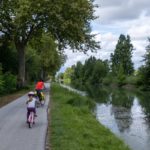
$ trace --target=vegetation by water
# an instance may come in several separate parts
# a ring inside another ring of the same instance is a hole
[[[96,119],[94,115],[92,115],[91,110],[93,106],[93,103],[89,98],[80,96],[77,94],[69,91],[55,84],[52,85],[51,94],[51,110],[50,114],[49,135],[50,139],[51,147],[52,150],[86,150],[129,150],[129,148],[120,140],[113,135],[110,131],[100,124],[99,123]]]
[[[61,78],[61,82],[63,80],[65,84],[70,84],[76,88],[81,88],[88,85],[100,86],[105,85],[112,86],[125,87],[123,86],[130,87],[134,87],[138,88],[142,90],[147,90],[147,92],[150,88],[150,39],[148,39],[148,45],[146,48],[146,53],[144,57],[143,55],[143,61],[146,63],[137,70],[134,69],[134,65],[132,61],[133,46],[130,39],[130,36],[125,37],[127,36],[121,34],[113,54],[110,55],[110,61],[106,60],[97,59],[96,57],[92,57],[92,56],[83,63],[82,64],[79,60],[76,64],[69,68],[63,73],[58,76],[58,78]]]

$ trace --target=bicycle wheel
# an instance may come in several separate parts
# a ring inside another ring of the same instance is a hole
[[[28,124],[29,128],[32,128],[34,121],[34,112],[30,112],[28,119]]]
[[[45,100],[42,100],[41,103],[42,106],[44,106],[45,102]]]
[[[42,100],[41,103],[43,107],[45,103],[45,96],[43,92],[41,92],[41,96]]]

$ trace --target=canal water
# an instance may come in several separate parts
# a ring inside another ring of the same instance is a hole
[[[96,105],[95,112],[97,120],[102,124],[108,128],[116,135],[126,143],[131,149],[132,150],[150,150],[150,93],[140,92],[131,91],[123,89],[112,89],[96,87],[89,86],[84,89],[87,93],[79,91],[67,86],[61,85],[64,87],[74,91],[84,96],[87,95],[91,97],[96,101]]]
[[[106,89],[94,88],[92,87],[87,90],[90,96],[94,98],[96,101],[96,107],[95,112],[97,120],[102,124],[108,128],[126,143],[133,150],[150,150],[150,94],[146,93],[131,92],[131,91],[115,89]]]

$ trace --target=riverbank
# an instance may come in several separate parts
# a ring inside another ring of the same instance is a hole
[[[95,117],[91,112],[92,108],[93,108],[94,104],[89,98],[81,96],[76,93],[67,90],[55,84],[52,84],[51,91],[51,105],[49,119],[50,119],[48,133],[50,144],[50,149],[53,150],[87,150],[129,150],[129,148],[108,129],[103,126],[97,121]]]

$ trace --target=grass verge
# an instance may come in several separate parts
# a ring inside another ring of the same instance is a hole
[[[15,100],[23,95],[28,91],[26,90],[20,90],[22,91],[18,91],[14,93],[0,97],[0,108]]]
[[[129,148],[119,139],[106,128],[99,123],[91,112],[91,108],[93,107],[93,102],[92,104],[91,100],[86,97],[79,96],[79,95],[61,87],[59,85],[53,84],[51,90],[51,102],[49,127],[48,137],[50,145],[50,149],[53,150],[129,150]]]
[[[29,91],[29,90],[34,89],[34,85],[29,85],[31,86],[27,86],[29,87],[15,92],[13,92],[13,93],[2,96],[0,96],[0,108],[15,100],[23,95]]]

